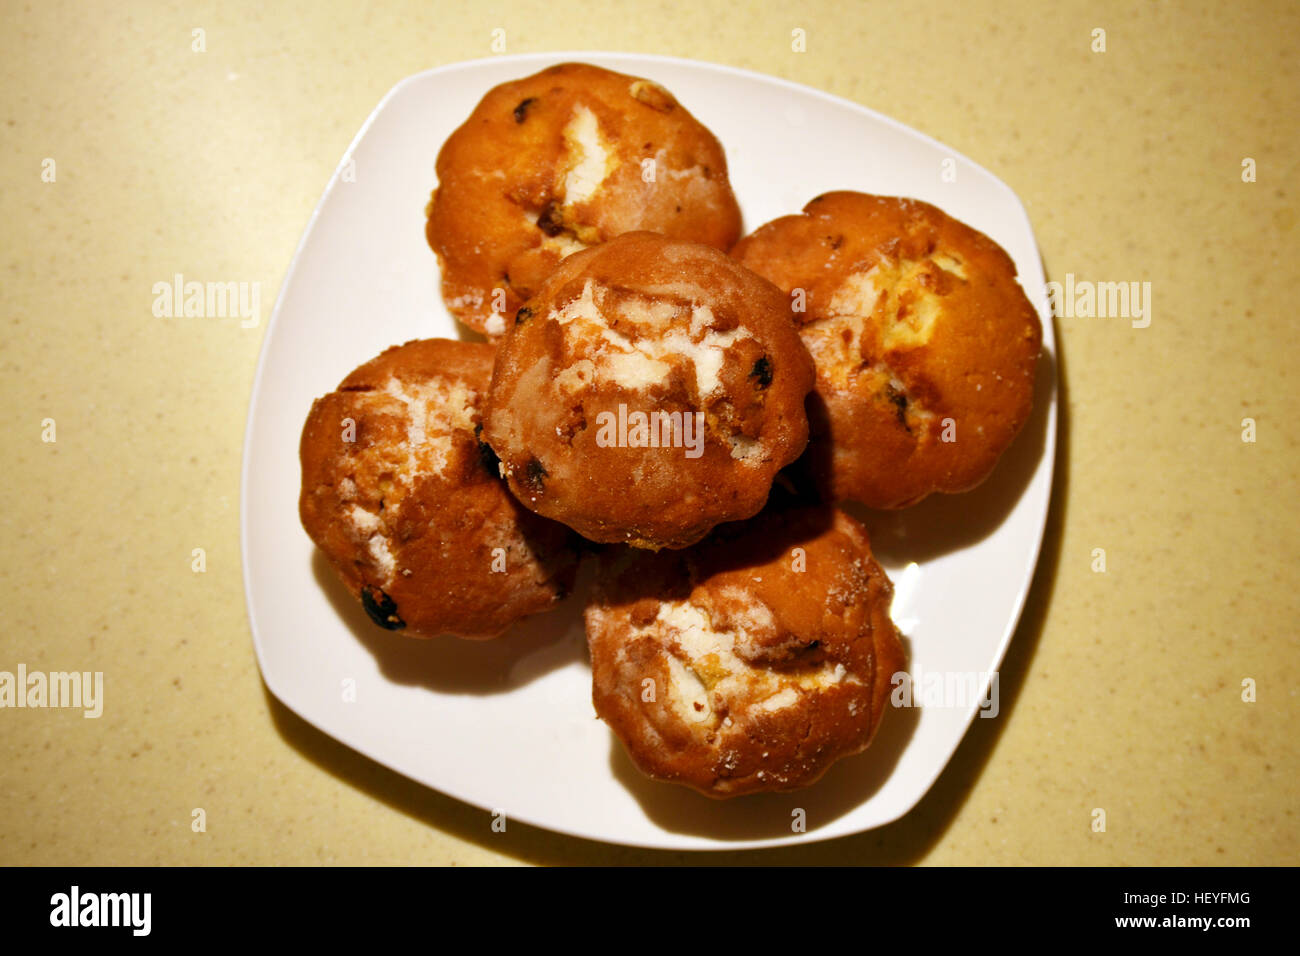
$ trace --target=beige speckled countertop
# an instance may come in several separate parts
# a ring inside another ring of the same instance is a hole
[[[240,448],[263,324],[155,319],[151,286],[178,273],[262,283],[265,316],[320,192],[363,119],[395,81],[424,68],[487,55],[493,28],[506,29],[510,52],[608,48],[712,60],[786,77],[868,105],[949,144],[1001,176],[1026,202],[1050,277],[1152,283],[1152,323],[1139,330],[1123,319],[1058,319],[1063,401],[1054,506],[1034,589],[1002,672],[1002,716],[975,723],[944,775],[911,815],[854,838],[773,851],[693,857],[701,861],[938,863],[1233,864],[1298,862],[1300,534],[1296,316],[1300,143],[1300,14],[1294,4],[1015,3],[803,4],[592,4],[561,0],[473,7],[440,2],[380,4],[4,4],[0,32],[0,220],[6,225],[0,269],[6,494],[0,572],[5,607],[0,670],[103,670],[111,696],[97,721],[68,710],[0,709],[0,863],[506,863],[672,862],[678,855],[603,846],[517,825],[493,834],[487,815],[384,770],[304,724],[265,692],[253,654],[241,585],[238,520]],[[191,808],[206,808],[207,832],[191,832]],[[790,51],[793,28],[806,30],[807,52]],[[1094,807],[1107,809],[1106,833],[1091,830]],[[191,571],[193,548],[206,550],[206,573]],[[1094,548],[1106,549],[1107,572],[1092,571]],[[1092,52],[1094,28],[1106,30],[1106,52]],[[43,420],[55,419],[57,441],[42,441]],[[1242,182],[1245,158],[1256,160],[1256,182]],[[1255,419],[1255,442],[1242,441],[1243,418]],[[191,51],[194,29],[204,29],[205,53]],[[1241,700],[1245,678],[1255,680],[1256,701]]]

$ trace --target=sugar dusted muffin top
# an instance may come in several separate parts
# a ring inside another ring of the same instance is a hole
[[[663,88],[654,82],[579,63],[564,63],[492,89],[442,147],[437,160],[438,185],[428,209],[427,237],[441,264],[443,299],[457,319],[494,337],[565,256],[630,231],[647,230],[728,249],[740,234],[740,213],[728,180],[725,154],[717,139]]]
[[[888,613],[893,589],[871,553],[865,530],[845,513],[825,507],[767,511],[747,523],[725,527],[692,549],[654,553],[619,548],[604,555],[595,596],[585,616],[593,670],[593,703],[641,771],[654,778],[687,785],[714,798],[759,791],[796,789],[813,783],[839,758],[866,749],[882,720],[893,674],[905,665],[901,643]]]
[[[783,293],[713,247],[635,232],[569,257],[519,311],[497,354],[482,435],[501,460],[510,488],[525,505],[597,542],[624,542],[647,548],[688,546],[719,523],[747,518],[762,508],[776,473],[800,454],[808,436],[804,400],[812,384],[812,362],[799,339]]]
[[[517,619],[553,607],[571,587],[577,561],[571,533],[562,526],[536,516],[516,502],[500,479],[496,459],[478,440],[482,402],[487,393],[494,351],[491,345],[434,339],[393,347],[350,373],[336,390],[314,402],[301,437],[302,486],[299,509],[303,526],[377,625],[414,636],[430,637],[444,632],[477,639],[495,637]]]

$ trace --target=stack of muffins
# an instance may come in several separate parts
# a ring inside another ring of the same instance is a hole
[[[745,236],[719,141],[658,83],[572,62],[493,88],[445,143],[436,161],[439,184],[427,209],[427,239],[438,259],[447,309],[487,341],[419,340],[393,347],[356,369],[312,407],[301,440],[303,526],[378,627],[417,637],[496,638],[522,618],[552,609],[572,589],[580,559],[597,564],[585,616],[596,708],[643,773],[718,797],[807,786],[839,758],[866,749],[879,725],[904,652],[889,614],[892,586],[872,555],[866,531],[837,502],[891,510],[972,488],[986,478],[1029,416],[1042,329],[1008,255],[992,240],[922,201],[831,192]]]

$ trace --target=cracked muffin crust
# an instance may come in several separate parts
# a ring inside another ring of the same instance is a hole
[[[740,241],[731,255],[790,294],[799,330],[817,367],[816,396],[808,409],[812,436],[807,463],[821,489],[836,500],[853,499],[874,508],[899,508],[915,504],[933,492],[961,493],[983,482],[1030,415],[1041,336],[1040,319],[1018,283],[1013,261],[994,241],[923,201],[833,191],[809,201],[801,214],[775,219]]]
[[[482,431],[515,495],[532,510],[565,523],[592,541],[628,543],[642,548],[681,548],[696,542],[717,524],[750,517],[762,508],[776,473],[800,455],[808,439],[804,402],[814,380],[811,360],[799,339],[782,292],[712,247],[669,239],[650,233],[631,233],[567,258],[518,312],[497,354]]]
[[[654,82],[579,63],[565,63],[492,89],[440,149],[436,169],[439,183],[427,211],[427,240],[441,262],[443,301],[460,321],[492,337],[502,334],[515,312],[565,256],[629,231],[646,230],[729,249],[740,235],[740,213],[729,182],[724,151],[716,138],[664,89]]]
[[[824,507],[769,511],[742,526],[727,526],[693,549],[653,554],[620,548],[603,555],[595,594],[585,617],[593,671],[593,704],[641,771],[654,778],[686,785],[712,797],[729,797],[758,791],[795,789],[814,783],[838,759],[867,748],[882,720],[894,673],[905,668],[903,648],[889,614],[892,586],[872,556],[865,529],[842,511]]]
[[[488,390],[494,349],[487,345],[430,338],[393,347],[349,374],[334,392],[314,401],[301,437],[302,486],[299,509],[303,527],[377,626],[424,638],[446,633],[477,640],[497,636],[518,618],[549,609],[571,589],[577,561],[571,533],[561,525],[540,518],[518,505],[500,480],[495,456],[478,440],[480,405]]]

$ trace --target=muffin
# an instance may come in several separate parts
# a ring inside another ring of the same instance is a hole
[[[809,201],[801,214],[775,219],[738,243],[731,255],[790,294],[801,337],[816,361],[816,393],[808,408],[812,437],[807,464],[821,489],[835,500],[853,499],[873,508],[892,509],[915,504],[934,492],[961,493],[983,482],[1030,415],[1041,336],[1040,319],[1018,283],[1012,258],[991,239],[923,201],[833,191]]]
[[[711,797],[729,797],[759,791],[796,789],[814,783],[837,759],[866,749],[881,722],[895,673],[905,668],[904,651],[889,614],[892,586],[872,555],[864,528],[841,511],[825,506],[768,511],[753,521],[721,530],[693,549],[652,553],[620,547],[602,557],[594,596],[585,618],[593,672],[593,704],[641,771],[654,778],[688,786]]]
[[[511,490],[531,510],[564,523],[595,542],[623,542],[648,549],[686,547],[719,523],[747,518],[761,510],[776,472],[797,458],[808,440],[804,402],[814,380],[811,360],[799,339],[783,292],[712,247],[633,232],[567,258],[519,310],[497,353],[482,436],[499,457]]]
[[[740,235],[740,213],[729,183],[724,152],[717,139],[663,88],[654,82],[579,63],[565,63],[490,89],[464,124],[447,139],[436,160],[438,183],[427,212],[427,240],[441,262],[443,301],[460,321],[493,337],[503,333],[508,321],[565,256],[630,231],[647,230],[728,250]]]
[[[479,442],[480,407],[489,387],[494,349],[486,344],[430,339],[391,348],[349,374],[334,392],[314,401],[300,440],[302,483],[299,510],[303,527],[377,626],[422,638],[447,633],[476,640],[497,636],[515,620],[553,607],[570,590],[578,561],[569,530],[523,509],[506,489],[491,451]]]

